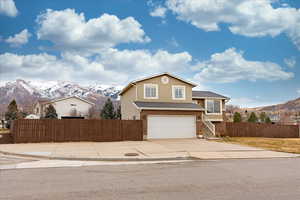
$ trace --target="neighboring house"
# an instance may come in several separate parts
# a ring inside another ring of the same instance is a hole
[[[280,120],[280,114],[278,113],[274,113],[276,114],[268,114],[269,118],[270,118],[271,122],[276,123],[278,123]]]
[[[168,73],[159,74],[131,82],[120,92],[121,100],[121,105],[122,119],[126,120],[143,119],[143,133],[145,139],[162,138],[191,138],[195,137],[199,134],[203,133],[203,129],[210,131],[214,136],[215,132],[215,124],[225,120],[225,104],[230,98],[208,91],[191,91],[197,85]]]
[[[37,101],[34,105],[34,114],[42,118],[45,116],[45,112],[47,107],[51,104],[53,105],[56,110],[59,119],[72,117],[73,118],[88,118],[89,114],[89,110],[95,105],[93,103],[82,98],[76,96],[72,96],[70,97],[55,99],[50,101],[48,100],[41,100]]]
[[[37,119],[41,118],[37,115],[31,114],[29,115],[28,115],[24,118],[27,119]]]

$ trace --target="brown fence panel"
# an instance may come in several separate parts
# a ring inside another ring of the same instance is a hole
[[[65,142],[74,141],[72,142],[85,141],[110,142],[111,141],[134,140],[142,140],[143,138],[142,132],[143,128],[142,125],[142,121],[138,120],[96,120],[74,119],[66,119],[62,120],[54,119],[23,119],[19,120],[15,120],[13,123],[12,132],[13,139],[15,143],[40,142]]]
[[[119,120],[121,121],[122,131],[122,140],[126,140],[139,141],[143,140],[143,135],[142,131],[143,127],[143,122],[140,120]]]
[[[245,122],[237,123],[227,122],[226,125],[226,132],[222,135],[234,137],[258,137],[279,138],[299,138],[299,126],[295,125],[285,125],[271,124],[255,123],[251,123]]]
[[[13,143],[13,138],[11,133],[3,133],[1,134],[0,132],[0,144],[6,144]]]

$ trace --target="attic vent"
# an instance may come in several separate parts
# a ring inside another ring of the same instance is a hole
[[[161,82],[164,84],[168,84],[169,82],[169,78],[167,76],[163,76],[161,79]]]

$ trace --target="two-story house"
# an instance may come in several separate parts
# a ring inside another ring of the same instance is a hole
[[[163,73],[131,82],[120,92],[121,100],[121,109],[122,119],[139,119],[143,120],[143,133],[145,139],[166,138],[192,138],[197,137],[197,134],[203,133],[203,129],[209,130],[213,136],[215,133],[215,124],[225,120],[225,104],[230,98],[208,91],[192,91],[192,89],[198,85],[191,82],[170,74],[168,73]],[[202,123],[203,127],[198,125]]]

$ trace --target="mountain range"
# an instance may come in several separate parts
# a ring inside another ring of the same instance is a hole
[[[65,97],[70,96],[78,96],[82,98],[88,99],[96,104],[100,109],[107,99],[107,98],[111,98],[116,103],[118,103],[119,95],[118,95],[121,89],[120,87],[111,86],[98,84],[84,85],[77,83],[65,81],[28,81],[20,79],[15,80],[17,81],[7,82],[2,82],[0,86],[0,113],[5,112],[8,104],[14,99],[15,99],[19,107],[25,111],[29,111],[34,102],[40,99],[52,99]]]

